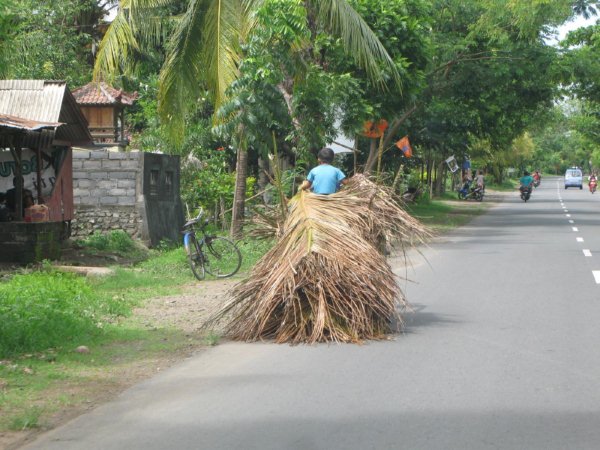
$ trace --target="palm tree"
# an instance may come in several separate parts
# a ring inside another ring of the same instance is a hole
[[[169,35],[167,56],[160,75],[159,98],[159,113],[171,136],[176,139],[182,136],[185,114],[195,93],[202,87],[207,87],[217,107],[225,100],[227,89],[238,76],[238,68],[242,55],[241,46],[256,25],[255,13],[266,0],[190,0],[187,9],[181,17],[177,17],[174,31]],[[94,74],[95,78],[109,78],[130,64],[135,53],[141,49],[144,42],[158,40],[164,31],[164,23],[158,12],[163,8],[175,5],[182,0],[122,0],[119,12],[109,28],[99,48]],[[369,75],[371,79],[384,85],[382,72],[392,73],[395,82],[399,84],[399,77],[395,66],[384,47],[365,22],[346,0],[306,0],[304,4],[320,27],[341,39],[345,49]],[[240,177],[247,171],[239,167],[237,183],[241,191],[244,181]],[[242,207],[236,216],[241,220],[243,213],[243,202],[238,201],[237,208]]]

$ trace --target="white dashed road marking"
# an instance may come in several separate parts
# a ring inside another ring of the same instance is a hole
[[[567,218],[571,218],[571,214],[568,214],[569,210],[566,207],[559,193],[558,198],[561,206]],[[594,277],[596,284],[600,284],[600,270],[593,270],[592,273]],[[592,257],[592,253],[590,249],[582,249],[583,255],[586,257]],[[576,237],[576,241],[579,243],[583,243],[585,238],[581,237]],[[572,227],[572,231],[576,232],[579,231],[577,227]],[[574,224],[574,220],[568,220],[569,224]]]

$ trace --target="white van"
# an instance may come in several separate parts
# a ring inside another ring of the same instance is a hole
[[[579,187],[579,189],[582,189],[583,183],[583,177],[582,172],[578,167],[573,167],[566,170],[564,180],[564,184],[566,190],[569,187]]]

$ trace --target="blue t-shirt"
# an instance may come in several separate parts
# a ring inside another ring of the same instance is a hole
[[[331,194],[336,192],[339,184],[345,177],[344,173],[334,166],[327,164],[320,164],[312,169],[307,176],[307,180],[311,182],[313,192],[317,194]]]

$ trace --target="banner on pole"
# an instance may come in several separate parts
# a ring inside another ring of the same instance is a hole
[[[408,136],[405,136],[398,141],[397,141],[395,145],[402,151],[405,157],[409,158],[413,155],[411,146],[409,141]]]

